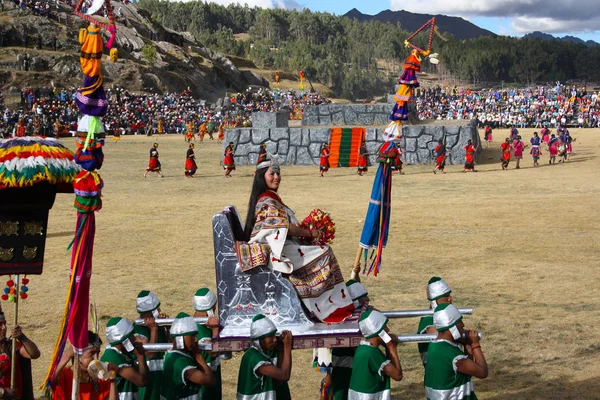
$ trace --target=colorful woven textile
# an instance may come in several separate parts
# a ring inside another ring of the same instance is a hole
[[[81,169],[74,161],[74,154],[58,140],[44,137],[20,137],[22,138],[0,139],[0,189],[9,188],[28,187],[40,182],[47,182],[51,184],[71,184]]]
[[[235,241],[235,250],[241,270],[244,272],[251,270],[258,267],[264,267],[268,265],[269,261],[269,255],[271,251],[269,246],[265,244],[255,242],[253,243],[241,242]]]
[[[346,167],[357,167],[358,165],[360,156],[359,151],[365,137],[365,128],[333,128],[331,132],[330,143],[330,155],[329,160],[331,168]]]

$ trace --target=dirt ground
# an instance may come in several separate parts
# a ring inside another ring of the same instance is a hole
[[[509,132],[494,131],[495,143],[479,157],[478,173],[462,173],[462,166],[448,166],[446,175],[433,175],[431,165],[405,167],[406,175],[394,177],[391,231],[380,277],[363,278],[374,305],[383,310],[426,308],[425,286],[431,275],[440,275],[452,286],[455,305],[475,308],[474,315],[465,318],[467,326],[483,331],[482,347],[491,371],[487,380],[475,380],[475,390],[480,399],[600,399],[600,347],[597,330],[600,325],[600,310],[594,289],[599,281],[600,247],[599,177],[600,130],[571,130],[576,140],[572,162],[549,166],[545,150],[539,168],[534,168],[527,149],[522,169],[514,170],[514,160],[507,171],[500,170],[500,142]],[[101,332],[110,316],[136,317],[135,298],[141,289],[156,291],[162,301],[162,310],[173,316],[180,311],[192,312],[192,295],[201,286],[215,287],[211,216],[232,203],[245,216],[254,168],[240,166],[231,179],[223,178],[221,145],[210,141],[195,145],[200,171],[192,180],[183,175],[186,145],[182,137],[124,137],[116,144],[109,137],[105,147],[103,209],[98,213],[91,296],[95,299],[101,319]],[[334,169],[319,179],[317,167],[283,166],[280,196],[301,217],[317,206],[330,211],[338,229],[333,248],[348,278],[367,208],[376,167],[371,167],[367,175],[360,178],[352,168]],[[66,295],[70,254],[66,249],[73,236],[76,215],[72,195],[59,195],[50,214],[44,274],[31,277],[29,299],[21,303],[20,316],[24,332],[40,346],[42,358],[33,362],[35,387],[43,380],[57,334]],[[416,345],[410,343],[399,348],[405,380],[392,383],[393,398],[423,399],[423,372]],[[291,387],[294,398],[317,399],[321,375],[311,368],[311,351],[295,351]],[[224,399],[234,399],[240,354],[223,363]],[[152,174],[143,179],[150,145],[158,141],[164,179]],[[418,319],[392,320],[392,331],[399,334],[415,333]],[[12,321],[13,309],[4,303],[8,321]],[[528,144],[532,129],[521,132]]]

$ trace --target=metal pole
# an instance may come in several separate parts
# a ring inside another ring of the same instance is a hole
[[[429,342],[436,339],[437,334],[410,334],[406,335],[398,335],[398,343],[418,343]],[[150,343],[142,345],[146,352],[165,352],[173,349],[173,344],[169,343]],[[198,343],[200,350],[207,351],[212,351],[212,343],[205,342],[201,343]],[[293,336],[296,338],[301,339],[305,337],[310,337],[313,335],[307,334],[298,334]],[[482,334],[478,333],[479,338],[482,339]]]
[[[389,311],[385,311],[381,313],[388,318],[407,318],[428,316],[433,315],[434,311],[433,309],[420,309],[416,310],[411,310]],[[459,312],[464,315],[473,315],[473,308],[458,308]]]
[[[10,384],[11,389],[15,389],[16,368],[16,364],[17,338],[13,337],[12,340],[11,368],[11,386]],[[14,285],[15,289],[15,304],[14,323],[13,328],[18,326],[18,321],[19,289],[19,277],[18,273],[15,277],[15,281]]]
[[[157,318],[159,319],[155,319],[155,323],[160,326],[171,325],[175,319],[176,318]],[[194,321],[198,324],[203,324],[207,323],[208,319],[207,317],[194,317]],[[142,319],[137,319],[133,322],[137,325],[139,325],[143,326],[144,324],[144,320]]]
[[[434,309],[418,309],[416,310],[409,310],[387,311],[382,312],[386,317],[391,318],[406,318],[421,317],[426,316],[433,315]],[[156,324],[160,326],[170,325],[174,322],[174,318],[159,318],[155,320]],[[459,312],[464,315],[469,315],[473,314],[473,308],[458,308]],[[205,317],[194,317],[195,322],[198,324],[205,324],[209,319]],[[137,325],[144,325],[144,319],[137,319],[133,322]]]

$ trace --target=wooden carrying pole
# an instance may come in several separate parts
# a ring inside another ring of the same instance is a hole
[[[73,360],[74,370],[72,386],[72,393],[71,400],[79,400],[80,388],[80,357],[78,349],[74,349],[74,356]],[[69,345],[71,344],[66,344]]]
[[[361,266],[360,262],[363,251],[368,251],[359,246],[358,249],[353,266],[352,272],[351,275],[351,279],[356,280],[354,281],[360,282],[360,272]]]
[[[10,385],[11,389],[15,389],[16,368],[17,342],[17,338],[12,337],[12,343],[11,366],[11,383]],[[15,281],[14,286],[15,290],[14,297],[15,308],[14,317],[14,323],[13,328],[18,326],[18,318],[19,296],[19,286],[20,278],[18,274],[15,277]]]

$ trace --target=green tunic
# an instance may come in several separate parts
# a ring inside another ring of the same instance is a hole
[[[456,362],[467,357],[457,344],[444,340],[436,340],[430,343],[428,351],[428,361],[425,371],[425,392],[428,400],[477,400],[471,379],[472,378],[457,371]]]
[[[288,382],[282,382],[274,380],[275,391],[277,400],[291,400],[291,394],[289,388]],[[274,365],[278,366],[278,353],[275,349],[274,351],[266,352],[267,356],[272,358]]]
[[[238,376],[237,395],[237,400],[276,400],[276,395],[274,381],[272,378],[260,374],[258,370],[262,365],[273,365],[273,359],[269,357],[254,346],[248,349],[243,355]]]
[[[356,350],[353,362],[352,373],[348,395],[348,400],[391,400],[390,382],[390,378],[383,373],[383,368],[391,362],[385,356],[378,348],[374,347],[368,342],[362,341]]]
[[[352,374],[352,366],[356,348],[332,348],[332,361],[331,384],[332,395],[334,400],[346,400],[348,397],[348,392],[350,381]]]
[[[433,316],[426,316],[421,318],[419,324],[417,332],[419,334],[424,334],[426,330],[430,327],[435,327],[433,320]],[[425,342],[426,343],[418,343],[418,349],[422,360],[423,366],[426,366],[427,360],[427,354],[429,343]]]
[[[185,380],[185,372],[190,369],[194,369],[198,368],[196,362],[189,354],[176,350],[170,350],[167,354],[164,360],[163,371],[163,377],[161,391],[161,398],[165,400],[201,400],[201,385]]]
[[[139,388],[138,394],[139,396],[139,400],[160,400],[160,396],[163,372],[163,367],[165,352],[157,352],[153,353],[155,357],[151,359],[146,356],[146,361],[149,371],[149,382],[147,386]],[[159,327],[158,334],[157,343],[167,343],[167,330],[163,327]],[[150,329],[144,326],[136,326],[136,330],[142,331],[149,339],[150,335]]]
[[[201,353],[204,359],[209,366],[215,377],[216,385],[211,388],[203,386],[202,389],[202,400],[222,400],[222,384],[220,358],[218,356],[214,357],[211,352],[203,351]],[[199,340],[206,338],[212,338],[212,330],[206,326],[201,324],[197,324],[198,329],[197,338]]]
[[[137,362],[129,353],[123,353],[117,349],[108,345],[107,345],[106,349],[100,360],[104,362],[109,362],[120,368],[127,367],[137,368]],[[138,400],[138,387],[126,379],[117,374],[116,381],[120,400]]]

